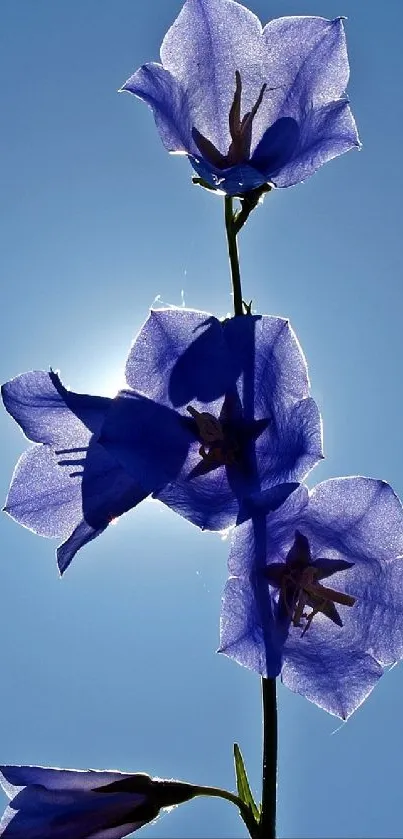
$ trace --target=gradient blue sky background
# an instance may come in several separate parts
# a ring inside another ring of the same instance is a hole
[[[117,89],[143,61],[157,59],[162,36],[180,9],[181,0],[58,0],[2,0],[0,14],[1,115],[1,272],[3,284],[0,367],[2,381],[31,368],[60,368],[64,382],[76,390],[114,395],[129,346],[157,295],[166,304],[180,304],[182,289],[186,305],[225,315],[231,308],[221,201],[191,185],[189,164],[164,152],[147,107]],[[221,592],[225,581],[228,543],[200,532],[162,506],[146,502],[80,553],[62,581],[58,578],[52,542],[38,538],[5,517],[1,518],[0,611],[2,654],[0,737],[1,762],[141,770],[162,776],[233,787],[232,743],[241,742],[255,792],[260,786],[260,689],[258,677],[216,653]],[[329,164],[305,184],[270,195],[241,238],[244,293],[260,312],[289,316],[307,355],[314,394],[323,412],[327,460],[311,475],[311,484],[327,477],[357,473],[386,479],[403,495],[401,362],[403,345],[401,212],[403,115],[401,42],[403,3],[390,0],[381,7],[372,0],[251,0],[250,7],[263,19],[290,14],[345,15],[352,69],[349,91],[365,147]],[[402,837],[403,833],[403,671],[401,666],[386,674],[362,708],[344,725],[301,698],[280,687],[279,836],[288,837]],[[203,800],[183,806],[142,831],[144,837],[230,838],[244,835],[242,822],[226,802]],[[1,422],[1,493],[5,495],[14,463],[26,446],[23,436],[3,412]]]

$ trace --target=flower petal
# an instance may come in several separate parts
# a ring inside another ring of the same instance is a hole
[[[127,773],[99,770],[77,770],[61,769],[48,767],[8,765],[9,766],[0,766],[0,783],[9,798],[15,795],[22,787],[33,784],[43,786],[50,790],[70,791],[79,790],[91,791],[107,784],[133,777],[132,773]]]
[[[263,537],[261,530],[257,539],[253,521],[249,521],[234,530],[228,561],[228,568],[231,576],[253,576],[257,554],[259,558],[259,563],[261,567],[277,561],[285,562],[289,550],[295,538],[295,532],[309,502],[309,492],[306,486],[301,484],[292,492],[288,494],[283,504],[268,515],[266,519],[267,525],[267,534]],[[265,512],[264,503],[261,508],[255,509],[255,515],[259,520]],[[270,491],[261,495],[264,500],[266,495],[270,498]]]
[[[178,17],[165,36],[161,49],[161,59],[164,66],[180,83],[186,91],[193,125],[225,155],[228,150],[231,140],[229,130],[229,114],[235,91],[235,71],[239,70],[243,84],[242,104],[244,113],[251,110],[266,79],[262,79],[264,47],[261,24],[253,13],[241,5],[230,0],[187,0]]]
[[[319,485],[309,494],[303,486],[290,493],[281,506],[265,516],[264,501],[256,507],[254,518],[235,529],[229,560],[230,579],[224,596],[222,650],[240,663],[257,670],[263,675],[274,675],[273,661],[281,657],[283,682],[333,714],[347,718],[366,697],[382,673],[382,666],[390,665],[403,657],[403,507],[393,491],[385,482],[359,477],[328,480]],[[281,592],[272,572],[270,586],[265,572],[268,565],[272,570],[287,562],[298,532],[308,541],[314,566],[323,567],[325,572],[319,578],[330,577],[328,585],[334,591],[353,596],[353,604],[337,605],[341,625],[336,625],[320,612],[316,614],[307,632],[301,634],[301,628],[292,625],[289,614],[282,617],[277,605]]]
[[[131,388],[168,407],[182,407],[194,402],[206,405],[214,402],[222,396],[234,381],[233,365],[224,339],[222,325],[218,319],[207,313],[198,311],[174,309],[152,310],[133,344],[126,365],[126,380]]]
[[[272,418],[266,432],[261,435],[256,442],[255,454],[260,480],[260,489],[264,490],[278,483],[284,483],[303,480],[312,468],[323,458],[322,431],[321,419],[318,407],[312,397],[302,400],[287,410],[281,411],[281,404],[273,402]]]
[[[346,100],[340,100],[317,109],[313,109],[307,112],[300,126],[301,133],[299,143],[290,161],[276,172],[271,171],[272,179],[277,187],[288,187],[305,180],[326,162],[354,148],[360,148],[360,143],[354,118]]]
[[[114,521],[123,514],[136,506],[147,497],[147,493],[127,474],[107,451],[96,443],[92,443],[89,448],[82,475],[82,510],[83,518],[77,525],[69,537],[57,550],[57,560],[60,573],[63,574],[79,549],[102,533],[110,523]]]
[[[266,603],[267,609],[266,620],[262,623],[260,610],[257,605],[256,594],[247,578],[230,577],[225,586],[222,602],[220,624],[220,643],[218,651],[231,658],[241,665],[255,671],[265,678],[274,678],[280,673],[282,660],[281,655],[282,643],[276,640],[277,628],[270,609],[270,602],[268,597]]]
[[[138,504],[147,495],[130,476],[126,474],[108,452],[96,443],[91,443],[87,448],[55,450],[45,445],[35,446],[23,454],[18,463],[14,473],[6,503],[5,510],[13,519],[42,536],[51,537],[69,537],[58,550],[58,562],[60,573],[64,572],[79,548],[98,536],[110,522]]]
[[[273,400],[280,400],[284,405],[288,405],[309,395],[309,385],[307,365],[300,345],[288,321],[283,318],[267,316],[249,316],[241,318],[232,318],[224,323],[224,333],[230,355],[238,370],[242,371],[245,382],[243,400],[245,416],[257,419],[268,416],[272,409]]]
[[[72,560],[80,549],[91,541],[99,536],[105,529],[107,525],[96,529],[90,526],[86,521],[82,519],[67,539],[57,549],[56,554],[58,567],[61,577],[69,566]]]
[[[5,819],[0,829],[0,834],[8,839],[71,839],[72,835],[76,839],[120,839],[156,817],[158,810],[150,814],[150,818],[142,819],[141,812],[146,796],[120,794],[104,795],[93,792],[78,791],[50,790],[40,785],[30,785],[19,792],[7,809]],[[137,809],[140,817],[134,821]]]
[[[307,644],[299,646],[297,641],[292,646],[288,646],[286,659],[283,665],[281,674],[282,682],[293,691],[301,694],[330,713],[345,720],[359,707],[369,694],[383,673],[382,669],[371,655],[346,647],[342,643],[336,648],[330,646],[322,648],[317,644],[309,643],[309,630],[303,640],[308,639]]]
[[[121,839],[156,818],[161,808],[170,808],[193,798],[197,793],[197,787],[180,781],[154,779],[143,773],[123,773],[104,771],[61,770],[41,767],[5,766],[0,768],[0,781],[9,797],[14,796],[3,816],[0,826],[0,835],[15,839],[95,839]]]
[[[235,523],[239,509],[239,502],[229,482],[226,470],[223,466],[206,474],[193,479],[188,477],[191,472],[200,462],[197,445],[186,463],[186,467],[174,482],[169,483],[162,489],[154,493],[154,497],[161,501],[180,515],[184,517],[202,529],[215,530],[223,530]]]
[[[312,491],[306,516],[306,523],[310,528],[313,547],[312,552],[315,557],[320,555],[322,546],[329,550],[325,553],[330,556],[329,549],[333,548],[343,554],[345,559],[352,562],[367,562],[386,563],[403,554],[403,509],[400,501],[390,486],[384,481],[361,477],[347,477],[327,480],[317,485]]]
[[[171,152],[197,153],[197,149],[192,138],[192,128],[190,120],[187,98],[179,81],[166,69],[157,63],[150,63],[144,65],[126,81],[120,90],[130,92],[147,103],[153,111],[154,118],[163,143],[166,149]]]
[[[147,780],[150,790],[152,783],[148,776],[96,770],[82,771],[29,766],[2,766],[0,770],[0,782],[10,798],[15,796],[4,814],[0,827],[0,834],[14,839],[70,839],[73,835],[75,839],[120,839],[150,821],[156,816],[159,808],[147,800],[147,789],[141,779]],[[121,792],[122,781],[128,783],[128,788]],[[138,819],[133,820],[138,812]]]
[[[260,139],[268,125],[283,117],[293,117],[299,124],[301,116],[307,108],[316,108],[338,99],[344,94],[349,79],[349,67],[344,29],[342,19],[329,20],[319,17],[292,16],[275,19],[269,22],[262,33],[266,45],[267,65],[270,70],[270,88],[270,113],[268,96],[257,114],[256,121],[264,128],[260,132]],[[259,136],[258,129],[255,136]]]
[[[22,455],[15,469],[4,509],[14,520],[42,536],[51,537],[65,536],[73,529],[82,516],[81,485],[80,471],[85,460],[87,449],[82,449],[69,456],[76,461],[74,466],[64,467],[60,465],[61,456],[57,455],[51,447],[37,444]]]
[[[343,610],[343,642],[368,651],[383,665],[391,664],[403,657],[403,561],[400,557],[403,553],[403,509],[401,503],[389,485],[382,481],[359,477],[332,479],[318,485],[312,492],[308,507],[300,524],[310,541],[312,552],[315,557],[324,556],[353,563],[351,568],[332,577],[332,586],[341,588],[357,598],[354,608]]]
[[[86,444],[91,434],[99,431],[112,400],[108,398],[77,394],[64,388],[57,374],[40,371],[31,371],[13,379],[2,386],[2,397],[6,409],[21,427],[27,437],[33,441],[57,445],[61,443],[66,445],[70,442],[77,446]]]
[[[122,391],[116,398],[103,427],[99,442],[115,458],[146,494],[157,490],[177,476],[184,462],[190,445],[194,440],[194,434],[190,431],[187,421],[176,412],[142,396],[129,391]]]
[[[282,117],[267,128],[256,148],[251,159],[251,164],[263,174],[266,181],[271,181],[274,175],[291,161],[298,146],[300,135],[300,129],[297,122],[293,119],[289,117]]]

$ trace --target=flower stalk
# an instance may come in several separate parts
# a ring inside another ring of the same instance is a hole
[[[275,679],[262,678],[263,729],[263,756],[262,779],[262,801],[261,816],[259,826],[259,839],[275,839],[276,833],[276,803],[277,781],[277,716],[276,683]]]
[[[227,195],[225,198],[225,222],[232,283],[233,292],[234,314],[236,316],[244,314],[243,302],[237,241],[237,231],[233,207],[233,198]]]

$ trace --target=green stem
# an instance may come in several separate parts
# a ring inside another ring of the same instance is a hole
[[[268,679],[262,678],[263,719],[263,773],[262,796],[262,808],[259,829],[259,836],[263,839],[275,839],[276,831],[276,800],[277,778],[277,718],[276,685],[275,679]]]
[[[260,835],[258,826],[250,810],[239,797],[229,791],[218,788],[212,787],[197,786],[195,789],[197,789],[196,795],[211,797],[219,797],[228,801],[236,805],[237,806],[250,834],[251,839],[259,839]]]
[[[233,207],[233,198],[230,196],[225,196],[225,220],[231,275],[233,292],[234,310],[235,316],[244,315],[239,263],[239,259],[237,243],[237,232],[235,222]]]

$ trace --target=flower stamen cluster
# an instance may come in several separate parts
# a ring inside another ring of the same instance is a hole
[[[223,155],[212,142],[193,126],[192,133],[193,138],[201,154],[213,165],[220,169],[225,169],[246,162],[250,159],[253,121],[262,103],[264,94],[268,83],[263,84],[254,106],[241,119],[242,82],[240,72],[236,69],[235,74],[236,85],[234,97],[229,114],[229,127],[232,140],[227,155]]]
[[[303,628],[301,635],[302,638],[309,628],[314,617],[320,612],[328,616],[329,606],[336,603],[352,607],[356,601],[355,597],[321,585],[318,581],[321,568],[309,566],[298,571],[294,570],[284,574],[281,586],[280,596],[291,619],[294,627]],[[290,606],[287,592],[291,585],[294,592]],[[304,611],[306,606],[313,607],[309,614]],[[300,621],[306,620],[305,627]]]
[[[187,410],[195,421],[202,444],[199,449],[200,456],[208,463],[212,463],[220,465],[232,465],[236,462],[238,447],[233,441],[229,444],[226,438],[221,422],[211,414],[207,412],[200,412],[191,406],[187,406]]]

